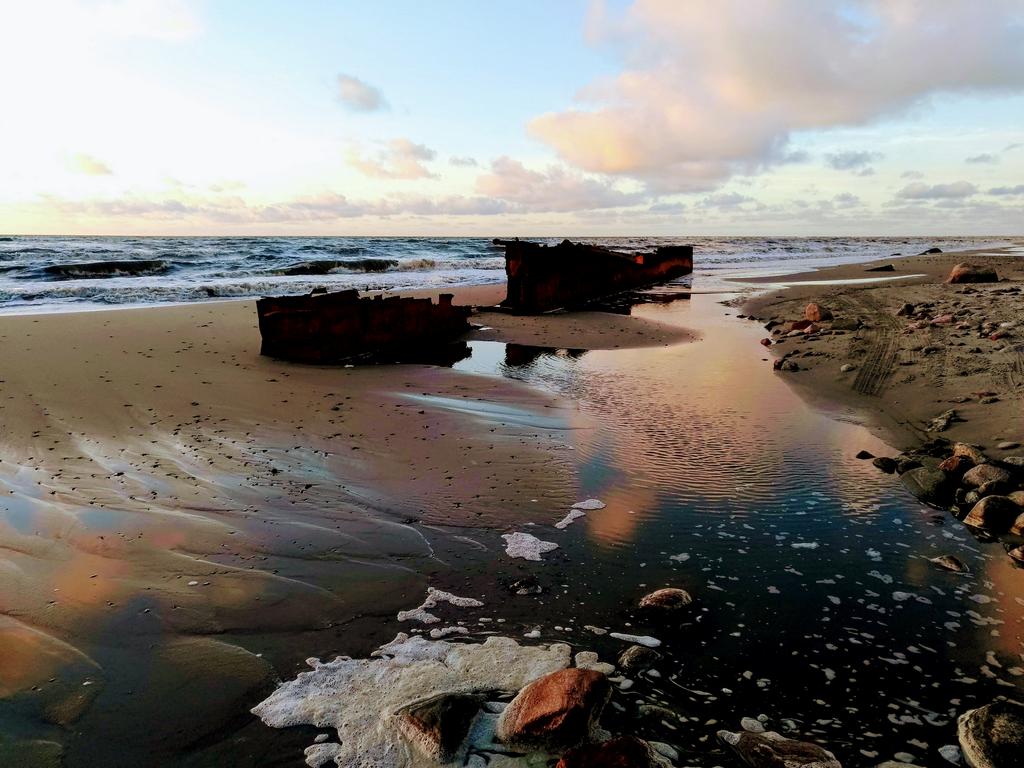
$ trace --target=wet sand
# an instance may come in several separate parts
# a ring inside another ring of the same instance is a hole
[[[311,368],[260,358],[253,303],[228,302],[168,308],[0,318],[3,502],[0,523],[0,756],[17,765],[68,765],[300,766],[316,728],[270,729],[248,710],[304,667],[306,657],[363,656],[401,632],[423,629],[397,615],[422,603],[428,585],[480,600],[481,608],[439,607],[444,623],[462,622],[472,642],[498,634],[564,642],[613,662],[624,644],[586,626],[661,637],[661,677],[646,677],[618,698],[621,728],[675,746],[685,765],[725,765],[714,731],[763,712],[773,728],[826,743],[848,764],[875,764],[902,751],[931,766],[940,745],[955,742],[955,713],[1021,687],[1024,585],[999,543],[977,539],[959,523],[919,504],[854,454],[862,448],[882,454],[893,447],[852,420],[830,418],[798,397],[789,379],[771,372],[759,327],[718,303],[735,297],[693,294],[692,298],[638,304],[627,314],[556,315],[530,320],[481,311],[465,357],[453,365]],[[697,600],[682,622],[652,625],[634,609],[640,596],[661,585],[687,588]],[[559,546],[536,563],[507,557],[501,534],[526,531]],[[561,530],[553,527],[573,502],[597,497],[607,505]],[[939,571],[925,559],[949,551],[970,564],[968,576]],[[460,300],[487,305],[502,298],[492,286]],[[510,586],[524,578],[541,592],[521,596]]]
[[[997,444],[1024,440],[1024,252],[1019,247],[901,257],[796,274],[743,280],[767,291],[743,303],[745,313],[763,323],[782,323],[774,334],[764,333],[775,342],[770,348],[773,357],[792,359],[800,370],[780,373],[805,396],[839,415],[868,423],[890,442],[905,449],[937,434],[928,431],[931,420],[951,408],[960,416],[941,436],[986,447],[996,459],[1006,454]],[[803,318],[805,306],[814,301],[844,321],[860,321],[860,328],[803,337],[785,337],[778,331]],[[954,265],[963,262],[995,268],[1001,280],[997,283],[951,285],[943,283]],[[902,305],[914,304],[914,316],[899,316]],[[892,271],[871,271],[892,264]]]

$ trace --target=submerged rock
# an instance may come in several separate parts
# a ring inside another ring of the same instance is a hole
[[[501,714],[495,733],[497,740],[504,744],[520,748],[557,752],[579,745],[589,738],[604,707],[611,695],[611,686],[604,674],[593,670],[579,669],[565,669],[551,673],[532,682],[521,690]]]
[[[719,739],[733,750],[742,761],[752,768],[841,768],[841,764],[831,752],[816,744],[790,739],[772,731],[761,733],[723,731],[718,732]]]
[[[399,714],[399,727],[408,740],[426,757],[440,763],[450,762],[457,753],[481,707],[484,697],[464,694],[443,694],[426,701],[413,704]]]
[[[929,559],[930,562],[944,569],[959,573],[964,573],[968,572],[967,566],[958,558],[952,555],[944,554]]]
[[[967,525],[999,533],[1004,533],[1010,530],[1022,510],[1012,500],[1003,496],[993,495],[983,498],[975,504],[963,522]]]
[[[620,736],[599,744],[588,744],[570,750],[563,755],[555,768],[670,768],[670,763],[656,751],[652,745],[634,736]]]
[[[949,484],[949,477],[940,470],[922,466],[907,471],[900,476],[900,481],[916,498],[929,503],[936,503],[946,494]]]
[[[1014,768],[1021,765],[1024,757],[1024,706],[1008,701],[996,701],[982,707],[966,712],[958,718],[958,738],[965,762],[972,768]]]
[[[896,470],[898,466],[897,461],[889,457],[876,457],[872,462],[873,466],[888,474],[893,474]]]
[[[638,645],[633,645],[626,649],[620,656],[618,660],[618,666],[623,670],[629,672],[637,671],[647,669],[661,659],[661,654],[654,649]]]
[[[642,598],[638,605],[642,609],[664,613],[673,613],[693,603],[693,597],[685,590],[676,588],[663,588],[650,593]]]

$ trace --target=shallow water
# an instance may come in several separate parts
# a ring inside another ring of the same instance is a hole
[[[384,478],[373,488],[350,484],[351,459],[305,449],[275,454],[276,486],[237,487],[249,456],[239,444],[239,476],[204,478],[221,509],[153,510],[160,522],[143,522],[136,510],[66,508],[71,527],[38,505],[9,504],[4,518],[14,529],[82,539],[117,530],[131,541],[164,537],[175,557],[160,578],[179,585],[181,610],[164,614],[142,586],[134,594],[96,595],[109,572],[132,560],[132,546],[122,540],[120,557],[83,557],[61,566],[59,586],[86,604],[116,599],[117,609],[85,612],[79,651],[21,625],[0,624],[28,650],[36,679],[58,678],[74,690],[103,668],[108,679],[83,717],[65,728],[36,720],[30,695],[0,703],[0,731],[56,740],[68,746],[67,765],[303,765],[301,747],[313,741],[310,730],[274,731],[254,721],[246,710],[268,693],[267,661],[286,679],[302,668],[306,656],[362,655],[414,625],[397,621],[396,612],[420,604],[426,584],[484,601],[483,609],[438,608],[445,621],[465,621],[475,637],[540,631],[538,642],[563,641],[612,661],[626,644],[584,629],[588,625],[661,639],[660,678],[645,678],[615,699],[623,708],[614,725],[677,746],[690,766],[731,764],[714,740],[715,730],[764,713],[771,727],[823,741],[848,765],[871,765],[907,752],[922,766],[942,765],[937,748],[955,742],[955,713],[1021,690],[1024,578],[997,543],[981,543],[948,514],[916,503],[895,480],[854,457],[858,450],[893,453],[846,414],[815,411],[793,393],[756,343],[764,331],[720,303],[725,297],[666,286],[651,293],[632,313],[700,331],[702,340],[665,348],[605,351],[549,350],[490,342],[470,342],[471,356],[454,364],[456,375],[512,379],[556,395],[570,407],[553,410],[412,392],[400,393],[412,408],[442,409],[511,438],[549,443],[566,470],[523,477],[510,502],[473,528],[439,524],[451,500],[487,486],[489,468],[475,465],[447,484],[440,477],[424,480],[413,494],[400,494],[397,479]],[[642,594],[668,585],[686,588],[697,598],[692,613],[673,625],[645,623],[633,610]],[[500,535],[519,530],[560,545],[539,563],[508,559]],[[239,542],[226,551],[207,548],[186,517],[238,531]],[[594,497],[608,504],[562,530],[553,528],[573,501]],[[952,553],[971,566],[967,576],[940,571],[924,558]],[[514,595],[507,585],[530,575],[545,589],[539,596]],[[637,717],[641,703],[660,704],[681,717]],[[157,449],[160,461],[185,463],[170,443]],[[159,480],[153,472],[132,479],[144,485]],[[184,586],[191,569],[209,574]],[[305,496],[292,489],[319,483]]]

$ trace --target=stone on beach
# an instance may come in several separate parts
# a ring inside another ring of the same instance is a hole
[[[877,457],[871,462],[875,467],[888,474],[893,474],[896,470],[898,465],[896,461],[889,457]]]
[[[908,471],[899,476],[901,483],[918,499],[928,503],[936,503],[944,496],[948,489],[949,483],[949,477],[940,470],[922,466]]]
[[[733,750],[742,761],[752,768],[843,768],[833,753],[816,744],[787,738],[773,731],[768,731],[763,733],[733,732],[723,730],[718,732],[719,739]]]
[[[661,659],[661,654],[657,651],[651,648],[638,645],[633,645],[628,648],[619,656],[618,665],[622,670],[629,672],[646,669],[654,665],[657,661]]]
[[[979,448],[966,443],[958,442],[953,444],[953,456],[968,458],[974,464],[985,464],[988,460],[984,453]]]
[[[505,534],[501,537],[506,541],[506,553],[513,558],[520,558],[535,561],[542,561],[541,555],[554,550],[558,548],[558,543],[543,541],[530,534],[519,532],[515,532],[511,534]]]
[[[693,598],[687,591],[676,588],[663,588],[650,593],[642,598],[638,605],[642,609],[666,613],[673,613],[693,603]]]
[[[495,734],[498,741],[512,747],[558,752],[578,745],[588,740],[604,707],[611,695],[611,686],[606,676],[597,671],[571,668],[551,673],[532,682],[520,691],[502,713],[498,721]]]
[[[998,276],[994,269],[987,267],[982,267],[966,263],[960,263],[953,267],[945,282],[951,284],[976,283],[983,283],[998,282]]]
[[[399,716],[399,727],[404,736],[426,757],[436,762],[447,763],[454,757],[465,738],[483,703],[483,697],[464,694],[443,694],[423,702],[417,702],[403,710]]]
[[[816,323],[831,320],[833,316],[831,311],[823,307],[816,303],[812,302],[807,304],[804,310],[804,319]]]
[[[984,498],[976,502],[963,522],[967,525],[988,530],[997,533],[1004,533],[1010,530],[1021,513],[1021,508],[1006,496],[992,495]]]
[[[959,573],[964,573],[968,572],[968,568],[960,559],[952,555],[944,554],[929,559],[930,562],[946,570]]]
[[[958,717],[958,739],[965,762],[972,768],[1014,768],[1024,763],[1024,705],[1009,701],[998,700],[963,714]]]
[[[962,480],[963,484],[969,487],[976,488],[984,485],[988,483],[997,482],[1006,483],[1011,480],[1011,474],[1006,470],[991,464],[979,464],[966,472],[963,476]]]

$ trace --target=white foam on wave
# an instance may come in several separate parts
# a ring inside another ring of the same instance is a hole
[[[515,532],[511,534],[505,534],[501,537],[506,541],[506,552],[510,557],[538,561],[542,560],[541,555],[554,550],[558,548],[558,543],[543,541],[530,534],[519,532]]]
[[[471,598],[462,597],[428,586],[427,596],[422,604],[416,608],[406,611],[400,611],[397,616],[398,621],[417,621],[427,624],[439,623],[441,619],[428,611],[428,609],[436,608],[439,603],[445,602],[457,607],[480,607],[484,605],[481,601]]]

